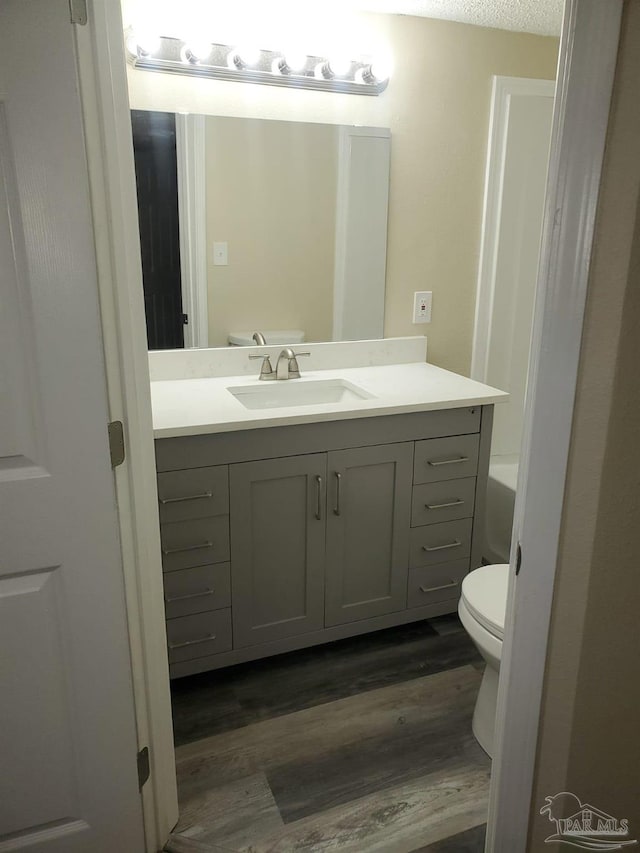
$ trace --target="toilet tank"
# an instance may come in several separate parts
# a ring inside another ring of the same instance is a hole
[[[296,329],[274,330],[252,329],[254,330],[231,331],[228,336],[228,344],[234,346],[256,346],[253,336],[257,330],[264,336],[267,345],[295,345],[305,342],[305,334],[303,330]]]

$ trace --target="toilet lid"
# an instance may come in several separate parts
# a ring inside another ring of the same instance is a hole
[[[504,627],[506,611],[509,568],[509,564],[496,564],[481,567],[469,573],[463,580],[461,593],[462,599],[472,616],[487,630],[497,638],[502,639],[504,634]]]

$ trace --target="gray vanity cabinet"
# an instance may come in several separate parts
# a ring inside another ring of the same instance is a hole
[[[463,408],[158,439],[156,447],[170,676],[183,676],[456,611],[464,575],[482,561],[484,504],[491,440],[492,406]]]
[[[328,493],[325,625],[332,626],[406,609],[411,492],[412,488],[413,443],[402,443],[334,451],[328,454]]]
[[[233,556],[232,589],[234,646],[238,648],[260,644],[322,629],[324,622],[325,512],[326,454],[320,453],[230,465],[231,548]]]

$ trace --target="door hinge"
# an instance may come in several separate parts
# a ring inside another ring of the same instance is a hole
[[[70,14],[70,20],[72,24],[87,25],[87,5],[86,0],[69,0]]]
[[[189,319],[188,314],[184,313],[182,315],[182,320],[184,325],[188,325],[189,321]]]
[[[518,542],[516,552],[515,575],[518,576],[519,574],[522,562],[522,549],[520,544]]]
[[[113,421],[108,424],[108,432],[111,466],[114,469],[125,461],[125,452],[124,431],[122,421]]]
[[[137,765],[139,790],[142,790],[142,788],[149,778],[150,774],[150,756],[148,747],[145,747],[137,753]]]

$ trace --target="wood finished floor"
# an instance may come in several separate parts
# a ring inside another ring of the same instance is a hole
[[[479,853],[483,850],[490,763],[471,734],[471,717],[481,677],[481,661],[456,617],[452,616],[406,626],[179,680],[172,687],[180,820],[166,850],[175,853],[369,853]]]

